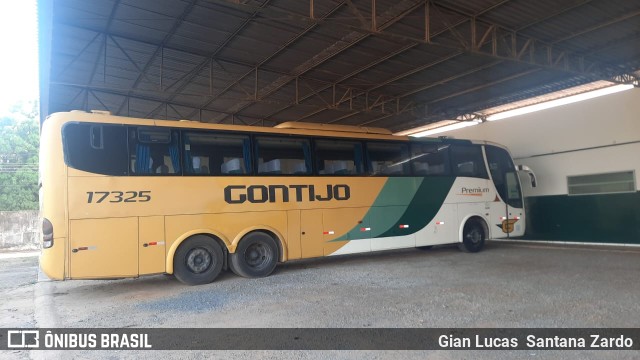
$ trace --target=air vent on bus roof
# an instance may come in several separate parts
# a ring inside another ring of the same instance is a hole
[[[106,115],[111,115],[111,112],[107,110],[96,110],[92,109],[91,112],[91,113],[95,114]]]
[[[393,133],[391,131],[383,128],[369,127],[362,127],[346,125],[321,124],[319,123],[292,122],[285,122],[275,126],[276,128],[285,129],[294,129],[315,130],[326,131],[349,132],[361,133],[390,135]]]

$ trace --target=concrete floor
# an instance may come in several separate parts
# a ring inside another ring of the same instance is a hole
[[[226,272],[212,284],[194,287],[185,286],[170,276],[154,276],[135,279],[93,281],[35,282],[37,258],[0,259],[1,323],[2,327],[350,327],[530,327],[636,327],[640,324],[638,275],[640,271],[640,249],[548,245],[524,243],[489,242],[485,251],[475,254],[460,253],[456,248],[445,247],[424,251],[414,249],[357,256],[348,256],[293,262],[280,265],[269,278],[245,280]],[[282,358],[305,359],[361,358],[446,359],[505,358],[602,359],[639,358],[638,351],[613,352],[557,351],[440,351],[364,352],[298,351],[172,352],[160,353],[167,358],[199,358],[206,354],[215,358]],[[154,352],[129,352],[75,351],[62,354],[69,357],[114,358],[155,358]],[[33,352],[0,353],[0,358],[49,358],[53,353]]]

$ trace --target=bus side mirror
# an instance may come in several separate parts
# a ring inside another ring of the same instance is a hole
[[[528,174],[529,177],[531,181],[531,186],[535,188],[537,186],[537,182],[536,177],[532,170],[527,166],[523,165],[517,165],[516,167],[518,171],[522,171]]]

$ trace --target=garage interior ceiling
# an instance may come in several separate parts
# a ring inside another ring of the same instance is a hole
[[[637,72],[640,68],[640,0],[625,0],[235,0],[39,0],[41,56],[41,101],[43,114],[76,109],[107,110],[117,115],[162,119],[186,119],[207,122],[271,126],[286,121],[298,121],[384,127],[396,132],[446,119],[474,119],[485,109],[600,80],[638,84]]]

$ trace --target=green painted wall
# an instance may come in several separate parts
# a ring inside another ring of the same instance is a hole
[[[551,240],[608,243],[625,243],[640,244],[640,192],[634,193],[573,196],[563,195],[530,197],[526,198],[525,203],[527,214],[527,227],[524,239],[537,240]]]

